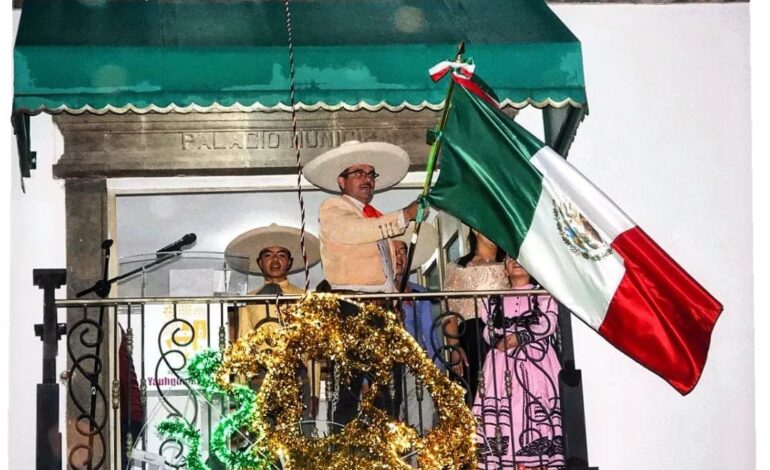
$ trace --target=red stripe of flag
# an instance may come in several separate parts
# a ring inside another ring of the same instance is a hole
[[[606,339],[619,349],[666,380],[683,395],[689,393],[696,385],[702,373],[706,360],[714,326],[723,309],[722,305],[691,277],[640,228],[635,227],[619,235],[612,243],[612,247],[624,260],[626,272],[610,304],[605,318],[598,331]]]
[[[496,108],[500,107],[499,103],[476,83],[470,78],[457,74],[452,74],[452,78],[455,82],[459,84],[465,88],[469,91],[475,94],[484,100],[488,103]]]

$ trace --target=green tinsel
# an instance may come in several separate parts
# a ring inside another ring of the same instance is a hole
[[[249,429],[257,417],[257,394],[247,386],[233,383],[228,389],[224,389],[215,381],[215,374],[221,364],[219,353],[214,350],[206,350],[192,357],[186,369],[186,375],[191,382],[200,386],[204,395],[210,400],[215,395],[228,396],[238,407],[235,412],[222,418],[211,435],[210,449],[228,468],[258,470],[273,468],[270,459],[259,445],[253,445],[246,449],[231,450],[231,440],[233,435],[242,430]],[[157,428],[160,434],[174,439],[186,445],[188,451],[185,456],[187,466],[189,470],[210,470],[201,459],[200,452],[201,432],[183,419],[175,417],[162,421]],[[262,441],[263,434],[251,437],[258,443]]]
[[[185,456],[185,462],[187,470],[210,470],[210,468],[205,464],[200,455],[200,447],[201,433],[185,420],[177,417],[173,417],[162,421],[158,424],[157,429],[158,433],[164,436],[169,437],[181,443],[186,444],[187,452]]]

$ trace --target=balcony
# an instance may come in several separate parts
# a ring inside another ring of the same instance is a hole
[[[67,419],[62,424],[50,408],[38,409],[38,461],[52,461],[50,468],[92,469],[189,468],[190,443],[157,433],[158,423],[175,418],[200,431],[200,456],[209,469],[229,468],[212,453],[211,439],[222,420],[233,416],[237,407],[226,394],[207,394],[187,376],[186,367],[193,356],[209,349],[223,355],[238,338],[238,322],[247,307],[265,313],[259,325],[284,325],[284,314],[301,296],[284,295],[113,298],[102,300],[53,300],[53,289],[62,283],[62,271],[36,270],[36,282],[46,293],[46,322],[38,330],[45,344],[57,344],[57,337],[65,333],[68,370],[59,375],[60,390],[51,372],[50,353],[44,359],[44,375],[50,401],[54,393],[66,395]],[[442,375],[464,390],[465,405],[480,417],[482,404],[510,405],[504,409],[484,406],[484,425],[476,425],[476,451],[480,468],[516,468],[520,463],[547,465],[532,455],[564,454],[564,460],[552,460],[568,468],[587,468],[580,373],[574,368],[570,342],[563,340],[565,329],[569,329],[569,315],[555,306],[538,305],[536,299],[546,291],[430,292],[393,295],[373,294],[343,297],[356,302],[375,302],[392,312],[405,311],[413,316],[394,316],[416,337],[425,357],[434,363]],[[351,417],[359,415],[356,404],[374,381],[365,371],[356,371],[352,387],[343,382],[329,357],[314,357],[298,363],[297,376],[302,383],[302,419],[297,424],[305,436],[319,440],[340,430],[345,419],[341,408],[353,409]],[[428,388],[408,367],[395,366],[386,387],[380,387],[375,403],[393,418],[413,428],[419,436],[426,436],[439,420]],[[536,338],[526,346],[508,349],[504,361],[491,360],[490,344],[499,344],[502,315],[487,323],[489,308],[509,298],[529,301],[524,321],[513,328],[534,333]],[[552,349],[562,370],[557,379],[544,373],[536,379],[531,373],[546,366],[546,349]],[[230,449],[243,449],[255,444],[253,435],[239,428],[229,438]],[[474,303],[473,317],[463,318],[452,310],[452,304],[464,298]],[[458,339],[473,330],[483,341],[461,354]],[[410,449],[400,455],[404,465],[418,468],[419,449]],[[406,306],[427,305],[428,324]],[[259,390],[258,382],[231,375],[230,380]],[[538,336],[537,319],[549,324],[547,317],[557,320]],[[57,325],[56,319],[67,312],[68,326]],[[54,443],[57,432],[62,434],[61,454]],[[468,357],[462,376],[454,371]],[[275,468],[281,468],[280,458],[273,456]],[[494,370],[494,365],[505,364],[506,370]],[[548,401],[560,395],[561,402]],[[553,310],[552,318],[542,311]],[[542,398],[544,388],[552,391]]]

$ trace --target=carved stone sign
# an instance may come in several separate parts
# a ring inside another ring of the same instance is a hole
[[[64,135],[65,152],[54,168],[54,175],[60,178],[87,177],[276,174],[296,172],[296,155],[290,114],[285,112],[223,113],[89,115],[59,115],[54,118]],[[426,131],[435,126],[439,113],[429,110],[404,112],[338,111],[299,112],[298,142],[304,164],[318,155],[349,140],[370,141],[385,141],[401,146],[410,154],[413,170],[424,168],[429,148],[426,144]]]
[[[185,132],[181,134],[182,150],[267,150],[283,148],[294,149],[294,144],[292,131],[274,131],[256,130],[254,131],[194,132]],[[311,129],[313,130],[299,130],[298,135],[298,141],[300,148],[319,149],[327,150],[338,146],[343,142],[351,140],[365,141],[369,140],[388,141],[399,140],[399,134],[389,130],[374,129],[368,130],[356,129],[338,130]]]

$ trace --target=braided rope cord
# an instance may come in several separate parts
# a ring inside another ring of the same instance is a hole
[[[292,133],[294,146],[296,150],[297,174],[297,192],[301,218],[300,237],[300,245],[302,254],[305,278],[305,282],[304,289],[306,293],[310,290],[309,268],[305,242],[305,221],[306,217],[304,201],[301,183],[303,172],[301,160],[297,122],[295,99],[295,65],[291,15],[290,0],[284,0],[288,43],[290,82],[290,102],[292,122]]]

